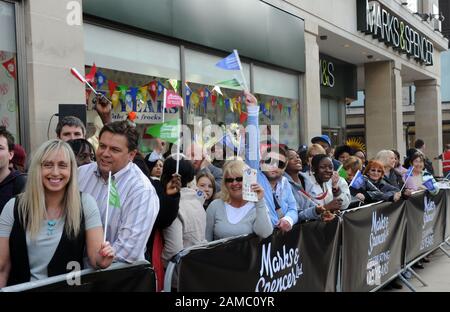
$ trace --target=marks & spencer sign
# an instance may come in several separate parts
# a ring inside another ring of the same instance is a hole
[[[361,0],[357,0],[357,23],[358,30],[367,34],[372,34],[374,37],[402,53],[406,53],[410,57],[423,64],[429,66],[433,65],[433,43],[426,37],[409,24],[389,10],[377,1]]]

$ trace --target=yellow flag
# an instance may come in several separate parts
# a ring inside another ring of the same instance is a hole
[[[116,90],[111,97],[111,100],[113,108],[116,108],[118,106],[119,102],[119,100],[120,92]]]

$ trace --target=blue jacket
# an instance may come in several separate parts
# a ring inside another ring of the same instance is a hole
[[[278,223],[278,216],[275,210],[275,203],[273,198],[272,187],[266,176],[264,174],[260,169],[259,164],[260,159],[259,142],[259,122],[258,120],[259,106],[252,106],[247,108],[248,112],[247,133],[246,131],[247,137],[245,148],[246,155],[245,156],[247,164],[252,168],[257,170],[258,172],[257,176],[258,182],[264,189],[264,198],[269,211],[269,215],[274,226]],[[280,189],[279,203],[285,219],[293,225],[298,222],[298,214],[297,203],[292,192],[291,187],[288,181],[285,177],[281,177],[280,183],[281,191]],[[249,138],[251,138],[251,143]]]

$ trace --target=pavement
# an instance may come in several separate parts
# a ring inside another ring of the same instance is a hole
[[[450,258],[440,250],[435,251],[429,255],[430,263],[424,263],[424,269],[413,269],[428,285],[424,286],[417,278],[413,277],[408,280],[416,290],[418,292],[450,292]],[[397,290],[398,289],[382,290],[388,292],[411,292],[411,290],[402,283],[404,288]],[[444,247],[450,254],[450,245]]]

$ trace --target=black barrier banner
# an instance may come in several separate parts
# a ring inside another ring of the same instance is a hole
[[[300,231],[300,243],[301,249],[306,257],[302,257],[302,262],[304,269],[304,278],[302,282],[300,291],[324,291],[335,292],[336,288],[339,260],[340,232],[341,227],[338,217],[330,224],[318,221],[301,224]]]
[[[95,271],[90,269],[57,276],[42,280],[20,284],[0,289],[1,291],[24,292],[156,292],[156,279],[153,269],[149,263],[145,261],[141,261],[136,264],[117,263],[105,270]]]
[[[295,291],[335,291],[337,260],[336,256],[339,236],[339,220],[334,221],[327,224],[319,222],[312,222],[294,226],[290,232],[286,233],[275,231],[273,235],[263,240],[254,235],[234,239],[217,245],[197,247],[181,258],[179,265],[178,291],[217,291],[270,292]]]
[[[382,203],[344,213],[342,227],[342,291],[369,291],[376,288],[400,271],[403,257],[405,230],[406,225],[405,206],[403,200],[396,203]]]
[[[423,192],[413,195],[410,199],[406,201],[406,214],[407,224],[406,239],[406,252],[405,261],[408,263],[427,252],[432,250],[439,246],[444,241],[444,236],[446,217],[446,191],[440,191],[435,197],[428,192]]]

